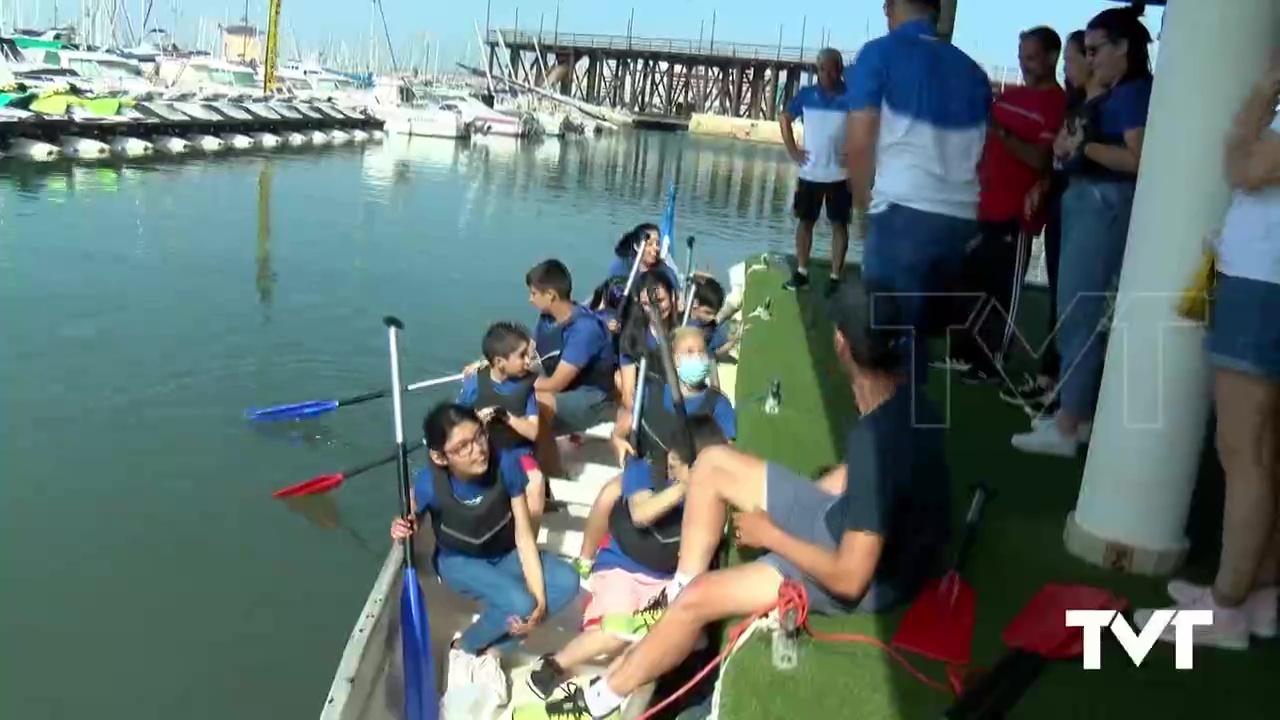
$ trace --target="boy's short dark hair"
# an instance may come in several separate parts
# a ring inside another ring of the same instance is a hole
[[[693,300],[700,306],[710,308],[714,313],[719,313],[724,305],[726,293],[722,284],[714,278],[703,276],[695,276],[693,280]]]
[[[531,289],[544,292],[548,291],[555,292],[560,299],[569,300],[572,296],[572,282],[571,275],[566,265],[557,259],[548,259],[532,267],[526,274],[526,285]]]
[[[707,448],[720,445],[727,445],[729,441],[719,423],[712,415],[696,415],[688,418],[688,424],[694,447],[695,457],[700,454]]]
[[[485,359],[491,364],[498,358],[506,358],[519,350],[523,346],[530,342],[530,335],[526,327],[518,323],[502,321],[491,325],[486,332],[482,340],[482,352]]]
[[[1044,51],[1051,55],[1056,56],[1060,55],[1062,48],[1062,41],[1060,35],[1053,29],[1047,26],[1037,26],[1020,33],[1020,40],[1026,40],[1031,39],[1036,41]]]
[[[892,372],[899,368],[903,360],[902,347],[906,323],[900,320],[900,308],[892,293],[877,293],[866,288],[856,280],[847,280],[830,298],[828,304],[828,316],[847,343],[854,363],[861,368],[882,372]]]

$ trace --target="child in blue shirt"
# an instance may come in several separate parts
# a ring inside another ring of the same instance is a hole
[[[641,223],[619,239],[614,248],[615,257],[608,270],[608,277],[628,278],[639,252],[639,274],[650,270],[666,275],[673,287],[680,285],[676,272],[661,256],[661,246],[660,229],[652,223]]]

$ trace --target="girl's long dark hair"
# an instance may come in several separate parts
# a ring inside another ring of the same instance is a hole
[[[674,304],[676,298],[675,289],[668,274],[653,269],[639,274],[632,291],[633,296],[627,304],[620,322],[620,352],[637,359],[648,350],[647,338],[648,318],[638,298],[646,295],[650,289],[664,288],[673,305],[670,317],[665,319],[664,332],[668,333],[675,327],[677,314]]]
[[[637,251],[637,246],[647,234],[660,232],[658,226],[652,223],[640,223],[622,236],[615,245],[614,252],[618,258],[634,258]]]
[[[1127,41],[1127,66],[1125,74],[1120,80],[1121,83],[1136,79],[1152,78],[1149,48],[1152,38],[1149,31],[1142,22],[1140,13],[1130,7],[1106,9],[1093,17],[1085,28],[1090,31],[1103,31],[1111,42]]]
[[[480,425],[480,420],[473,409],[453,402],[443,402],[433,407],[424,418],[423,429],[427,445],[430,450],[443,453],[450,434],[457,427],[468,422]]]

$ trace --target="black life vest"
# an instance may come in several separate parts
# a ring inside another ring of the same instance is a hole
[[[670,573],[675,571],[678,559],[683,513],[683,506],[677,506],[645,528],[638,527],[632,522],[628,502],[621,498],[614,506],[610,516],[610,533],[626,555],[645,567],[656,572]],[[679,427],[675,412],[666,408],[664,384],[657,380],[647,384],[642,411],[638,453],[649,461],[654,492],[660,492],[670,485],[667,451],[677,442]],[[708,388],[704,393],[696,411],[688,413],[689,417],[710,415],[722,396],[716,388]]]
[[[435,503],[430,513],[433,532],[437,546],[451,549],[466,555],[489,558],[505,555],[515,549],[515,529],[510,497],[500,477],[498,454],[495,448],[490,447],[490,466],[484,477],[473,481],[489,485],[476,505],[465,505],[454,494],[447,470],[436,466],[431,469]]]
[[[477,399],[475,405],[477,409],[497,406],[507,411],[509,415],[516,417],[525,417],[529,398],[534,393],[533,384],[536,378],[531,375],[517,382],[517,390],[508,394],[498,392],[495,384],[488,372],[479,372],[477,376]],[[531,445],[532,441],[520,435],[504,422],[493,421],[487,426],[491,447],[500,451],[520,446]]]
[[[616,356],[611,343],[605,343],[609,351],[596,358],[588,367],[580,368],[580,374],[576,384],[599,388],[612,398],[615,394],[614,373],[616,366]],[[563,350],[565,325],[556,323],[545,315],[537,324],[535,332],[535,343],[538,353],[544,357],[551,353],[558,353]],[[598,324],[604,337],[609,338],[610,334],[606,324],[600,317],[586,308],[582,308],[583,314],[579,316],[576,308],[575,315],[580,322],[594,322]],[[542,366],[546,376],[553,375],[560,362],[560,354],[542,361]]]

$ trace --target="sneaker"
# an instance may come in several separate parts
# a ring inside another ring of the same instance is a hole
[[[486,690],[485,697],[494,701],[499,708],[504,707],[510,702],[510,690],[507,676],[502,668],[498,657],[488,652],[478,655],[473,666],[473,683],[482,687]]]
[[[1027,453],[1047,455],[1070,458],[1076,455],[1080,442],[1078,438],[1062,436],[1054,423],[1033,424],[1031,432],[1014,435],[1011,439],[1011,444],[1014,448]]]
[[[997,372],[989,372],[975,367],[972,367],[962,372],[959,379],[963,384],[975,386],[982,386],[997,385],[1003,383],[1003,377]]]
[[[791,278],[782,285],[784,290],[793,291],[807,288],[809,284],[809,279],[807,274],[803,274],[797,271],[793,271]]]
[[[1077,438],[1080,443],[1086,444],[1090,442],[1092,430],[1092,423],[1089,421],[1084,421],[1079,424],[1077,428]],[[1045,425],[1056,425],[1056,414],[1040,414],[1032,419],[1032,425],[1033,429]]]
[[[829,278],[828,282],[824,290],[824,298],[831,298],[838,292],[841,286],[841,278]]]
[[[446,691],[454,691],[472,684],[474,667],[477,657],[454,646],[449,649],[446,682]]]
[[[930,367],[937,369],[946,371],[963,372],[969,370],[973,364],[958,357],[949,357],[941,360],[931,362]]]
[[[557,663],[552,655],[543,655],[537,661],[528,678],[528,686],[541,700],[547,700],[554,694],[556,689],[566,681],[570,679],[570,675]]]
[[[665,589],[654,596],[645,607],[629,615],[606,615],[601,621],[601,629],[605,632],[624,639],[630,642],[635,642],[644,637],[649,631],[661,618],[668,606],[668,595]]]
[[[1021,382],[1007,386],[1000,391],[999,395],[1002,400],[1013,405],[1022,406],[1035,401],[1043,401],[1052,391],[1039,384],[1038,380],[1034,376],[1024,374]]]
[[[566,694],[561,698],[543,703],[525,705],[515,708],[512,713],[512,720],[619,720],[621,716],[620,708],[602,716],[592,715],[587,705],[583,689],[575,683],[570,683],[565,686]]]
[[[1279,636],[1277,602],[1280,598],[1280,588],[1272,587],[1254,591],[1243,604],[1243,609],[1252,635],[1266,639],[1274,638]],[[1169,596],[1178,604],[1193,603],[1200,595],[1211,590],[1210,586],[1195,584],[1184,580],[1176,579],[1169,582],[1167,588]]]
[[[1207,587],[1202,587],[1196,595],[1178,603],[1169,609],[1176,610],[1204,609],[1213,611],[1213,624],[1193,627],[1193,644],[1232,650],[1247,650],[1250,636],[1250,624],[1245,611],[1241,608],[1226,608],[1217,605]],[[1138,627],[1143,627],[1150,620],[1153,610],[1149,609],[1135,610],[1133,616],[1134,624]],[[1176,642],[1175,627],[1171,623],[1160,636],[1160,640],[1171,643]]]

